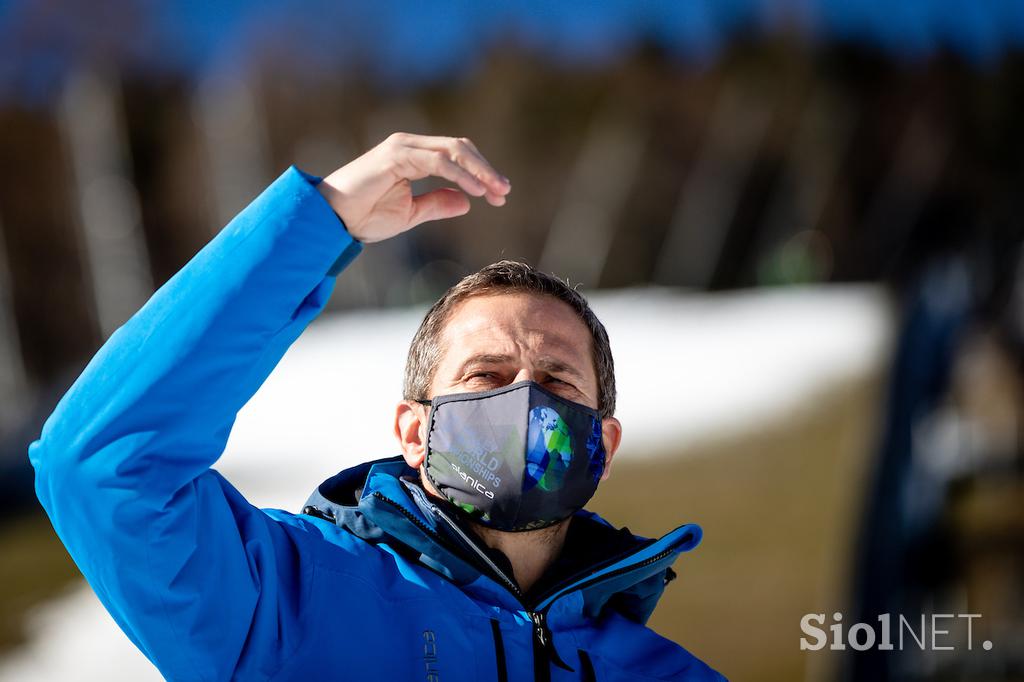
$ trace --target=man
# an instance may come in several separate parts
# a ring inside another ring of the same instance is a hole
[[[500,262],[460,282],[429,311],[413,342],[394,427],[403,455],[350,468],[320,485],[300,515],[254,508],[211,467],[224,448],[236,414],[327,300],[338,274],[367,244],[390,238],[423,222],[462,215],[471,208],[467,193],[501,207],[511,188],[469,140],[397,134],[321,181],[291,168],[235,219],[108,341],[60,403],[30,450],[38,494],[59,536],[116,622],[167,678],[177,680],[570,680],[721,679],[710,667],[643,626],[672,574],[669,564],[700,540],[700,528],[686,525],[656,541],[638,538],[581,509],[608,472],[622,432],[614,413],[614,379],[607,335],[581,296],[557,280],[518,263]],[[412,196],[410,180],[438,176],[459,186]]]

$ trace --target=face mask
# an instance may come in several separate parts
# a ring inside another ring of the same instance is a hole
[[[530,380],[493,390],[436,397],[432,400],[424,472],[440,493],[474,520],[499,530],[520,531],[546,527],[564,519],[583,507],[595,492],[603,470],[605,457],[599,412],[560,397]]]

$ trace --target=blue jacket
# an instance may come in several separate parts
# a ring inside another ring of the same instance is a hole
[[[319,486],[302,514],[254,508],[212,466],[223,451],[236,415],[327,300],[340,270],[362,250],[314,187],[318,180],[291,168],[227,226],[108,340],[58,405],[28,453],[36,472],[36,491],[57,532],[93,589],[122,629],[169,680],[303,680],[316,679],[466,681],[542,679],[561,680],[722,679],[705,664],[644,626],[671,573],[668,566],[700,540],[700,528],[686,525],[655,541],[630,536],[626,548],[528,600],[489,554],[415,485],[415,473],[399,458],[373,462],[345,471]],[[581,511],[570,525],[595,538],[616,531],[594,515]]]

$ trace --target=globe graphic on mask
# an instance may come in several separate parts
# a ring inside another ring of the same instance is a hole
[[[569,427],[557,412],[549,407],[539,406],[533,408],[529,414],[525,477],[523,481],[523,491],[536,487],[546,491],[557,491],[563,486],[572,458],[572,445]]]

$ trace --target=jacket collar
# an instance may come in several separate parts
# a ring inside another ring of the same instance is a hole
[[[527,601],[514,584],[504,585],[500,568],[488,559],[486,552],[451,514],[444,513],[444,504],[432,500],[416,482],[417,474],[400,456],[363,463],[343,471],[323,482],[308,499],[302,512],[322,518],[371,543],[384,544],[426,566],[479,597],[500,602],[518,609],[545,611],[560,600],[587,618],[595,618],[606,608],[612,608],[631,620],[646,624],[667,583],[675,576],[670,567],[681,552],[689,551],[699,544],[702,532],[695,524],[684,525],[654,541],[618,530],[596,514],[581,509],[573,518],[574,543],[567,543],[566,551],[598,543],[601,547],[616,546],[612,556],[593,553],[585,558],[573,576]]]

